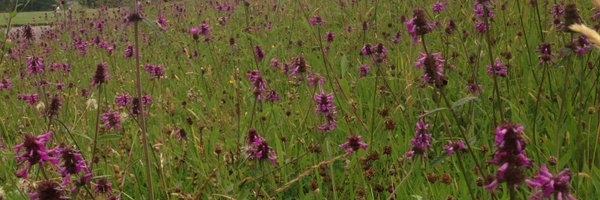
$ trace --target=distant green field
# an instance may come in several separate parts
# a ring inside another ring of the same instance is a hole
[[[35,24],[43,24],[48,23],[53,17],[54,19],[54,12],[50,11],[39,11],[37,12],[26,12],[20,13],[13,19],[12,24],[14,25]],[[3,26],[8,24],[8,18],[10,14],[11,13],[1,13],[0,26]]]

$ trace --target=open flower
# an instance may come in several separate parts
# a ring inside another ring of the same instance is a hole
[[[37,164],[41,166],[45,163],[50,163],[56,165],[58,164],[58,159],[55,157],[57,153],[55,149],[47,149],[45,145],[51,140],[51,135],[55,133],[50,131],[43,134],[36,136],[30,134],[26,134],[25,138],[23,143],[15,146],[14,148],[17,153],[21,153],[16,156],[17,165],[26,165],[21,169],[16,172],[16,176],[24,179],[28,177],[28,170],[33,166]]]
[[[552,175],[549,171],[546,165],[542,164],[538,173],[534,179],[526,179],[525,181],[527,185],[533,188],[541,188],[537,192],[530,197],[530,199],[550,199],[551,197],[555,197],[555,199],[560,199],[573,200],[577,199],[570,193],[569,183],[571,176],[571,171],[567,168],[564,169],[556,175]]]

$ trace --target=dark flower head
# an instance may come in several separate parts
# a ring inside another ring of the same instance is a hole
[[[345,152],[348,153],[352,153],[362,148],[362,149],[366,149],[368,146],[368,144],[362,141],[362,137],[358,135],[352,135],[347,137],[347,142],[340,145],[339,146],[344,149]]]
[[[96,71],[94,75],[93,80],[91,84],[91,86],[95,87],[95,86],[106,83],[108,78],[110,77],[110,74],[108,74],[108,65],[105,63],[98,63],[97,66]]]
[[[34,35],[32,27],[28,24],[24,26],[23,25],[22,31],[24,38],[28,40],[32,40],[34,39]]]
[[[112,192],[112,184],[106,178],[102,178],[95,182],[94,185],[95,191],[96,193],[107,194]]]
[[[424,35],[430,32],[430,27],[427,20],[427,16],[424,10],[420,9],[416,9],[414,10],[413,11],[413,18],[415,27],[415,31],[417,35]]]
[[[138,12],[135,12],[128,14],[126,18],[126,21],[129,23],[134,23],[142,21],[143,19],[142,15]]]
[[[117,130],[121,129],[122,125],[121,124],[121,117],[119,112],[115,111],[116,112],[109,112],[111,111],[104,113],[101,116],[103,123],[104,127],[107,129],[113,129]]]
[[[57,183],[52,181],[44,181],[40,183],[39,184],[34,192],[29,194],[29,197],[33,200],[61,200],[70,199],[66,195],[63,188]]]
[[[325,123],[319,126],[319,130],[322,131],[331,131],[335,129],[337,125],[336,114],[337,116],[337,114],[334,103],[334,98],[333,93],[325,93],[321,88],[320,93],[314,94],[314,100],[317,106],[316,111],[318,113],[322,114],[325,118]]]
[[[78,173],[83,172],[83,174],[76,184],[81,185],[87,183],[91,180],[92,175],[86,162],[83,158],[80,152],[70,148],[62,146],[58,148],[62,162],[59,166],[60,173],[63,178],[62,187],[72,183],[73,183],[70,176],[80,174]],[[75,186],[72,190],[77,188]]]
[[[323,25],[325,22],[326,21],[319,16],[315,15],[309,18],[309,23],[314,26]]]
[[[571,4],[566,5],[564,12],[564,27],[568,27],[574,24],[578,24],[581,23],[582,20],[579,14],[576,4],[571,3]],[[573,31],[568,28],[563,29],[567,32],[571,32]]]
[[[47,109],[46,114],[48,117],[52,117],[57,115],[62,106],[61,97],[58,95],[54,95],[51,100],[50,106]]]
[[[258,45],[257,44],[254,48],[254,52],[255,58],[257,61],[261,61],[265,56],[266,54],[262,48]]]

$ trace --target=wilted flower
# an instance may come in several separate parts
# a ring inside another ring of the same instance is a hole
[[[96,193],[106,194],[110,194],[112,191],[112,185],[106,178],[102,178],[98,180],[93,184]]]
[[[348,153],[352,153],[355,151],[359,150],[360,148],[365,149],[368,147],[368,144],[362,141],[362,137],[358,135],[352,135],[347,137],[347,142],[340,145],[339,146],[344,149],[345,152]]]
[[[266,54],[259,45],[256,45],[254,48],[254,52],[255,58],[257,61],[261,61],[265,56]]]
[[[253,87],[253,93],[256,99],[256,100],[260,100],[265,99],[265,92],[267,87],[266,85],[266,81],[262,76],[259,70],[254,70],[252,71],[248,71],[247,74],[248,78],[251,82]]]
[[[129,43],[127,43],[127,45],[125,49],[124,56],[125,54],[125,58],[130,58],[134,56],[135,52],[135,50],[133,46]]]
[[[538,56],[541,64],[553,64],[553,63],[552,59],[554,55],[553,55],[551,47],[551,44],[547,43],[543,43],[538,46],[536,50],[540,55]]]
[[[187,139],[187,135],[186,131],[182,128],[180,129],[176,129],[172,131],[172,135],[176,136],[178,137],[178,141],[181,142],[182,139]]]
[[[54,95],[51,100],[51,101],[50,105],[46,111],[46,115],[49,117],[52,117],[58,114],[58,112],[62,107],[61,97],[58,95]]]

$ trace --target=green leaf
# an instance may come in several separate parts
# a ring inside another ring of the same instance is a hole
[[[341,62],[340,66],[341,70],[342,73],[341,74],[343,80],[345,76],[347,71],[348,65],[348,60],[346,56],[347,55],[343,55],[341,59]]]
[[[473,101],[479,99],[475,96],[468,96],[466,97],[461,99],[453,103],[452,108],[454,110],[458,108],[459,107],[460,107],[466,103],[471,102],[469,101]]]
[[[123,135],[115,134],[105,134],[103,135],[99,135],[98,137],[98,141],[104,141],[119,140],[122,136]]]
[[[419,114],[419,118],[421,118],[429,115],[440,111],[446,110],[449,108],[443,107],[439,107],[441,108],[436,108],[431,110],[427,110],[424,114],[420,115]]]

